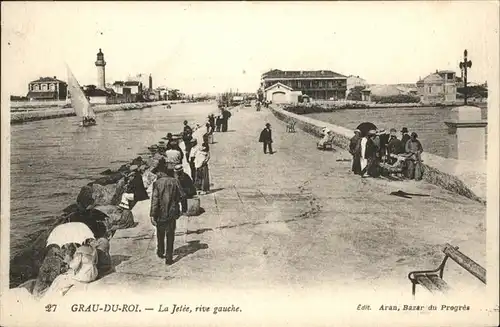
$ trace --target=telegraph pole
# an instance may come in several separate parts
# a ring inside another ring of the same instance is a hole
[[[468,68],[471,68],[472,64],[473,63],[469,60],[467,58],[468,53],[467,50],[464,50],[464,61],[459,64],[460,69],[463,71],[464,75],[464,104],[467,105],[468,90],[467,81],[467,72]]]

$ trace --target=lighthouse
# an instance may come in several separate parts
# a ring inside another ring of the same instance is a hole
[[[97,68],[97,88],[105,90],[105,67],[106,63],[104,60],[104,55],[101,50],[100,48],[97,54],[97,59],[95,63],[95,64]]]

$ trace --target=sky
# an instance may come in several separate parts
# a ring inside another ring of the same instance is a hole
[[[95,65],[96,53],[102,48],[106,63],[106,84],[140,73],[152,74],[154,86],[177,88],[186,93],[224,92],[230,89],[253,93],[258,89],[261,74],[271,69],[294,70],[331,70],[346,75],[358,75],[372,84],[413,83],[438,69],[453,69],[460,75],[458,66],[466,48],[472,61],[469,80],[482,83],[488,79],[488,72],[497,65],[488,54],[492,40],[498,40],[498,3],[485,1],[461,2],[437,2],[170,2],[2,2],[2,74],[7,74],[9,83],[2,83],[2,92],[18,95],[26,95],[28,83],[42,76],[54,76],[67,81],[65,61],[82,85],[96,84],[97,74]]]

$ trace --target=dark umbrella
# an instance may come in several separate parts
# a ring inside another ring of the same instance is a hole
[[[364,122],[357,126],[358,131],[359,129],[360,131],[362,136],[366,136],[370,130],[376,130],[377,128],[373,123],[369,122]]]

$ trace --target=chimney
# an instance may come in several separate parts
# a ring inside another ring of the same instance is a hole
[[[58,77],[55,76],[52,78],[56,79]]]

